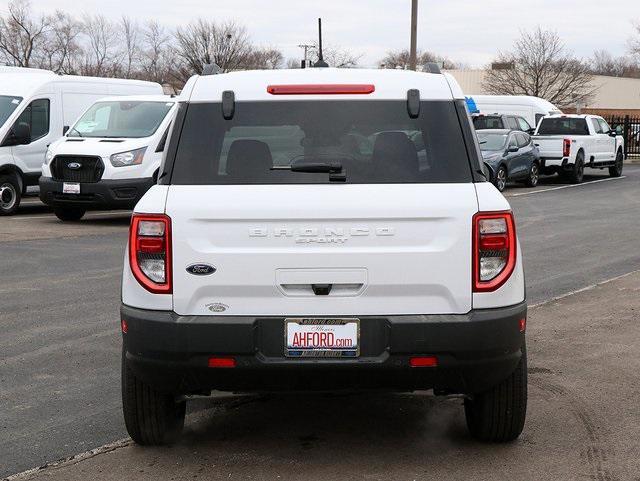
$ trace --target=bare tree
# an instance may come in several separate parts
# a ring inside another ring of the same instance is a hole
[[[274,48],[256,48],[248,54],[244,64],[244,68],[249,69],[278,69],[283,65],[284,59],[283,54],[278,50]]]
[[[636,57],[640,59],[640,21],[634,24],[635,33],[634,36],[629,39],[629,52]]]
[[[640,62],[628,56],[613,57],[608,51],[600,50],[595,52],[593,57],[590,62],[591,73],[595,75],[600,75],[620,77],[631,77],[636,78],[640,77]]]
[[[81,68],[82,75],[105,76],[113,76],[120,70],[121,62],[121,52],[118,43],[118,31],[114,24],[108,20],[103,15],[100,14],[96,15],[85,15],[83,19],[83,32],[87,44],[83,64]]]
[[[397,69],[395,68],[405,69],[409,68],[409,50],[402,50],[400,51],[390,51],[378,62],[379,68]],[[453,69],[457,67],[457,65],[447,58],[428,51],[418,51],[417,56],[417,63],[418,67],[423,66],[428,63],[433,62],[437,63],[447,69]]]
[[[156,20],[148,21],[142,32],[142,44],[140,58],[140,66],[142,73],[144,79],[160,83],[165,83],[169,82],[171,77],[170,72],[171,68],[169,58],[170,38],[164,27],[160,25]]]
[[[24,67],[31,67],[34,54],[45,41],[46,36],[50,29],[51,23],[50,19],[44,15],[34,18],[30,15],[31,7],[29,0],[13,0],[8,5],[8,17],[0,17],[0,54],[5,62],[15,66]]]
[[[363,54],[358,53],[354,53],[348,50],[332,45],[323,45],[323,59],[330,67],[343,68],[352,68],[357,66]],[[318,43],[314,41],[308,51],[308,59],[311,65],[318,61]]]
[[[51,29],[41,47],[34,53],[36,63],[39,68],[51,70],[57,73],[72,74],[77,73],[80,67],[79,60],[82,55],[82,50],[78,40],[82,28],[79,22],[65,12],[57,11],[51,16]]]
[[[174,33],[175,43],[173,50],[175,54],[182,63],[178,71],[179,76],[184,80],[194,74],[201,73],[203,66],[207,64],[215,63],[225,72],[243,68],[251,51],[251,46],[245,28],[232,22],[220,24],[211,21],[199,20],[184,27],[178,27]]]
[[[120,23],[124,51],[123,72],[126,78],[131,78],[134,67],[138,61],[140,53],[139,38],[139,29],[137,24],[129,18],[125,16],[122,16]]]
[[[491,94],[528,95],[540,97],[560,106],[568,106],[580,102],[586,102],[596,93],[597,87],[593,85],[588,65],[577,59],[566,49],[558,34],[538,27],[534,32],[522,32],[520,39],[516,41],[513,52],[500,53],[495,62],[501,64],[501,68],[488,70],[482,86]]]
[[[289,69],[294,69],[301,68],[301,62],[299,59],[293,58],[288,58],[286,62],[286,68]]]

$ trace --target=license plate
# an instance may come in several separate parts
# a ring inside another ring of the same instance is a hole
[[[80,194],[80,184],[78,183],[65,183],[67,182],[63,183],[63,194]]]
[[[285,322],[285,357],[359,357],[359,340],[360,328],[359,319],[289,318]]]

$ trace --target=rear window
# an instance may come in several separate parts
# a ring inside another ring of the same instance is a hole
[[[476,130],[493,129],[502,129],[506,128],[503,121],[502,117],[498,116],[474,116],[473,119],[473,123]]]
[[[333,164],[341,166],[345,183],[395,183],[472,182],[471,169],[454,101],[421,101],[420,116],[414,120],[408,116],[406,101],[355,101],[288,101],[236,102],[233,119],[224,120],[221,103],[194,103],[188,105],[173,166],[171,184],[298,184],[331,182],[327,172],[298,172],[300,166]]]
[[[541,122],[538,131],[538,135],[589,135],[589,132],[586,120],[583,118],[577,118],[562,117],[558,118],[544,118]]]

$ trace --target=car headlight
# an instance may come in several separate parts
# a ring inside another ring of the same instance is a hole
[[[141,164],[147,147],[137,149],[111,155],[110,160],[111,164],[115,167],[129,166],[133,165],[137,165]]]
[[[52,151],[48,148],[47,149],[45,155],[45,164],[47,164],[53,159],[54,155]]]

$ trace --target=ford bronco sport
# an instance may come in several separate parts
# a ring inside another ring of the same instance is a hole
[[[404,391],[433,389],[436,395],[462,395],[470,434],[482,441],[504,442],[517,438],[524,426],[527,396],[525,288],[521,253],[509,204],[482,174],[480,152],[461,89],[449,75],[388,70],[324,69],[240,72],[191,78],[183,91],[157,184],[137,204],[132,219],[122,285],[122,393],[126,427],[137,444],[152,445],[173,442],[183,427],[187,398],[219,391],[381,389]]]

